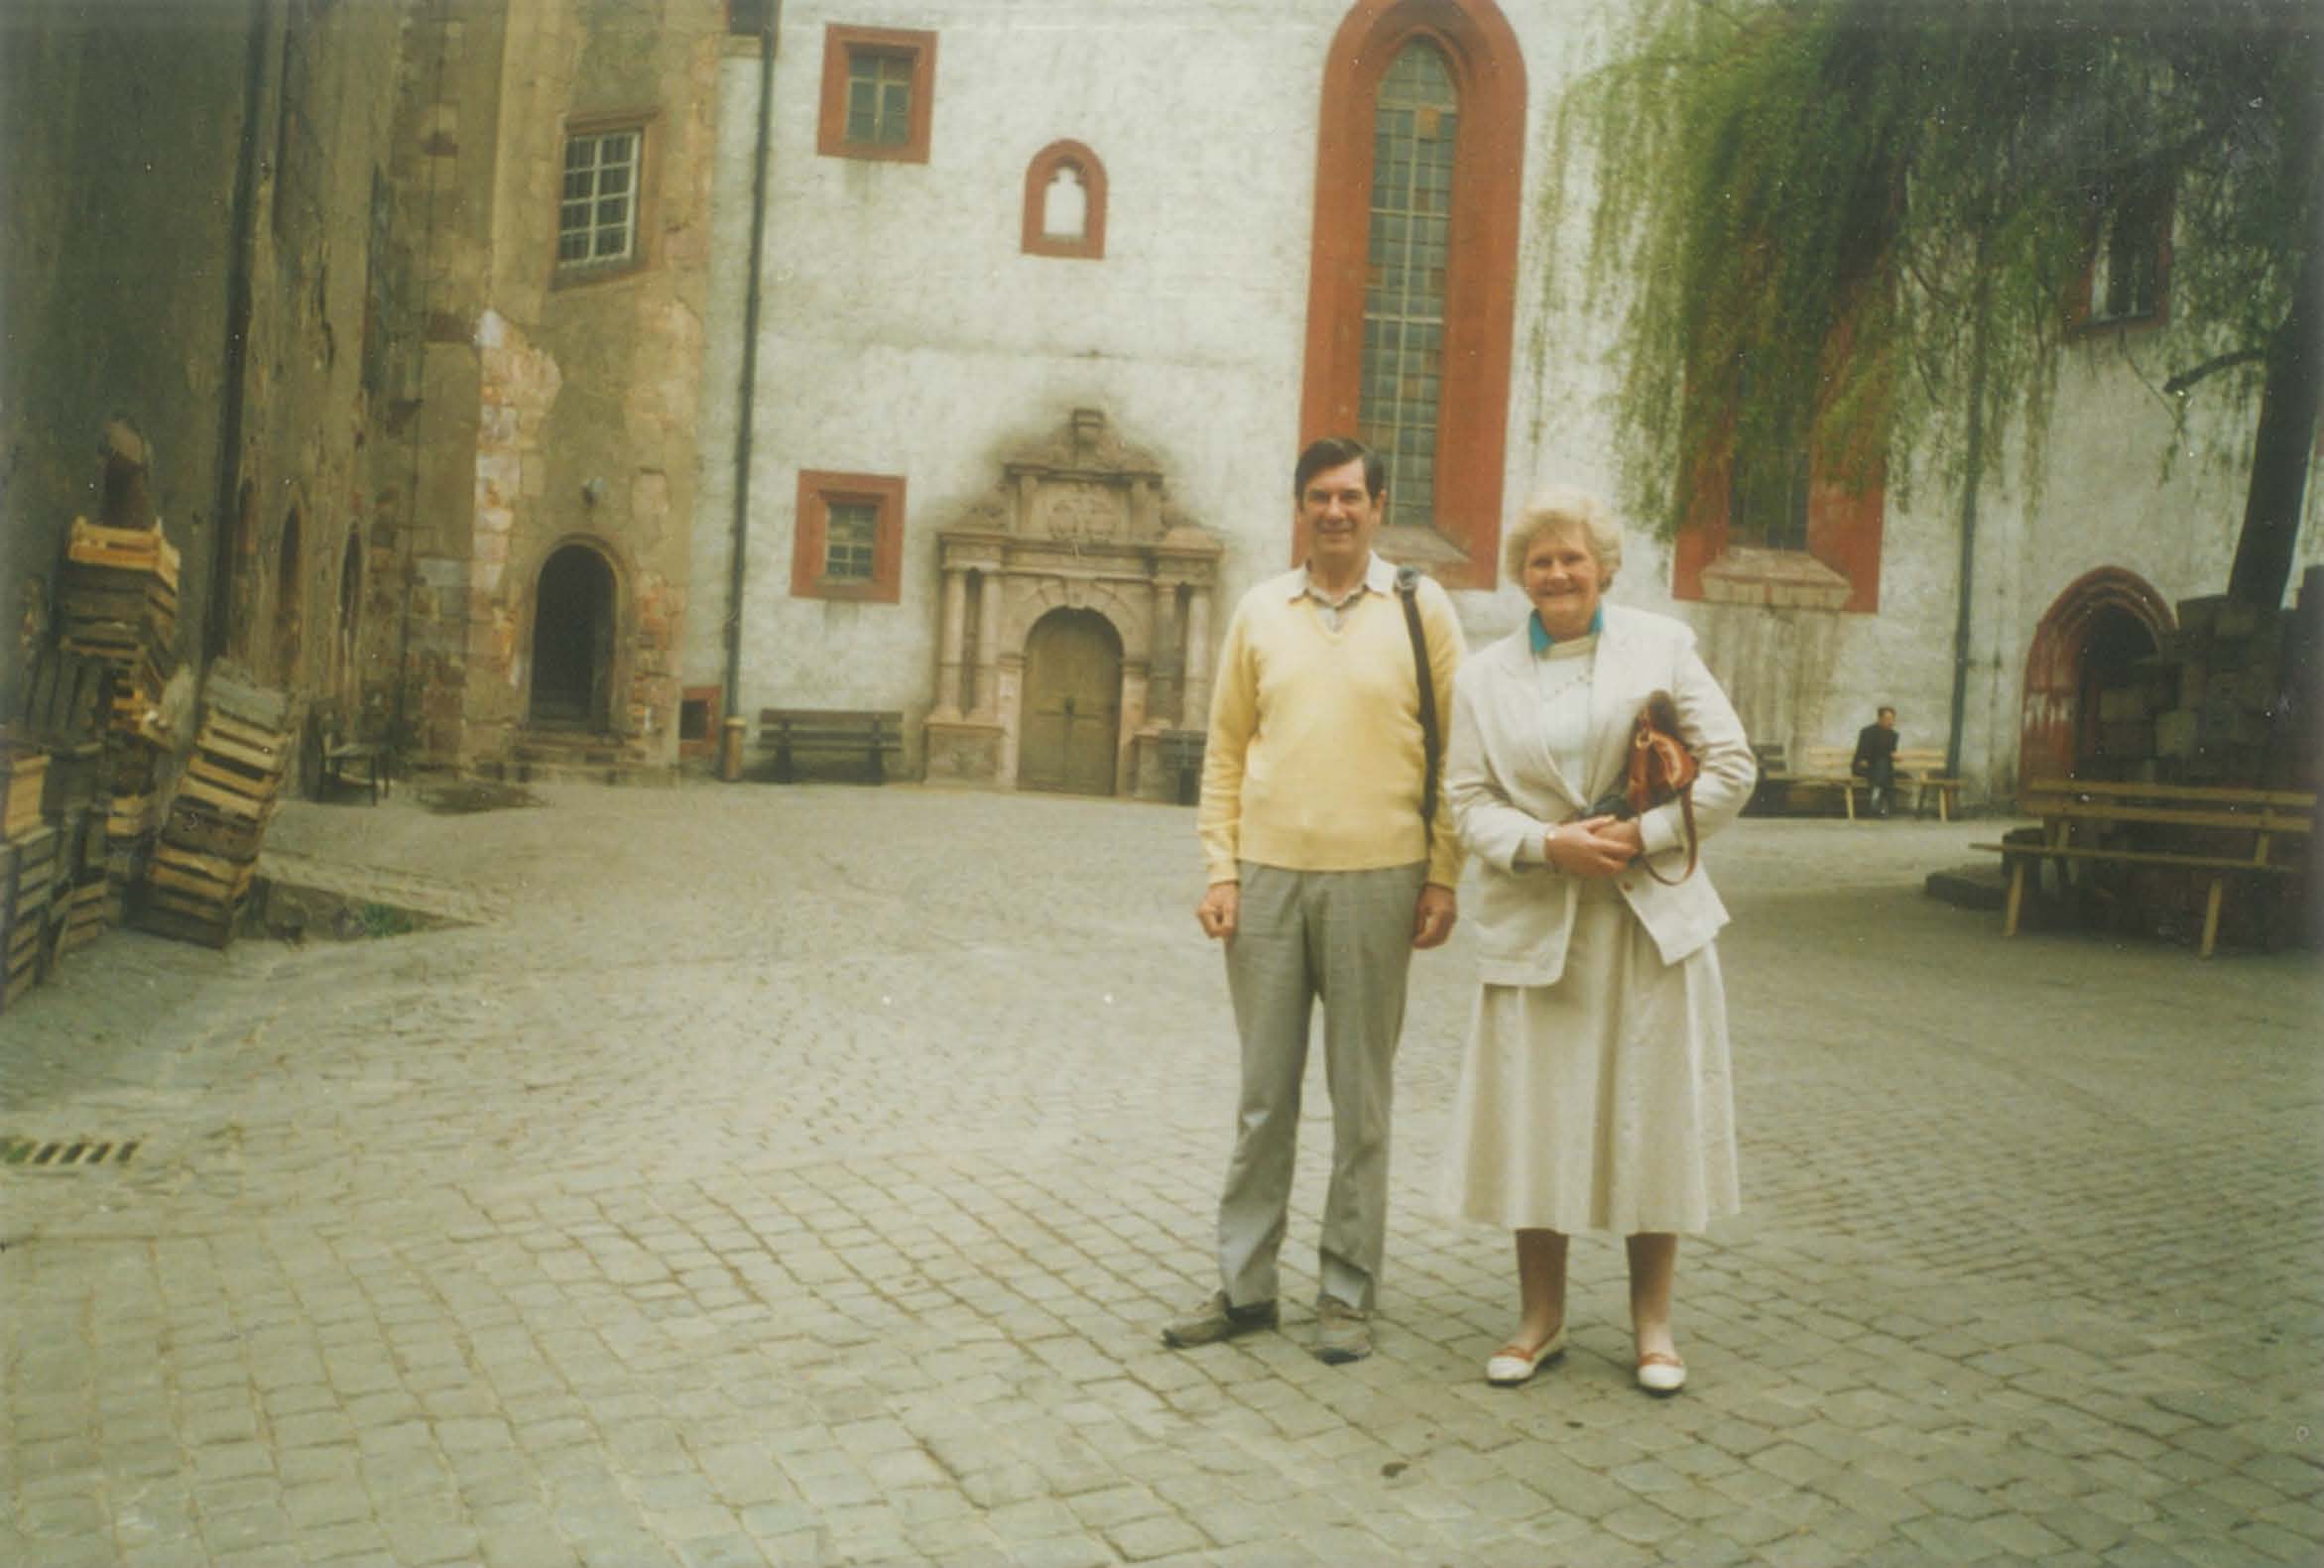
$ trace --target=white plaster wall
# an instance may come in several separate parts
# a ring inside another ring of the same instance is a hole
[[[996,0],[884,4],[876,23],[938,33],[930,163],[911,166],[825,158],[813,153],[825,24],[874,21],[848,6],[794,0],[786,5],[777,83],[745,627],[743,708],[779,702],[923,707],[932,692],[937,588],[932,535],[997,478],[999,454],[1016,441],[1055,429],[1074,406],[1095,405],[1165,463],[1176,504],[1227,540],[1222,600],[1288,563],[1289,467],[1296,448],[1320,78],[1344,0]],[[870,607],[793,598],[790,588],[797,473],[803,468],[904,474],[909,488],[902,603]],[[752,83],[731,60],[721,117],[723,163],[694,581],[723,584],[741,291],[728,256],[747,242]],[[1550,479],[1606,485],[1612,472],[1594,406],[1608,384],[1596,354],[1566,354],[1537,408],[1521,373],[1504,483],[1512,502]],[[1035,154],[1060,137],[1086,142],[1106,165],[1106,258],[1096,262],[1024,256],[1020,249],[1024,171]],[[1543,114],[1600,7],[1574,0],[1505,6],[1526,44],[1534,162],[1546,148]],[[1523,608],[1513,594],[1461,596],[1480,636],[1515,625]],[[716,680],[721,657],[706,614],[688,634],[688,681]],[[1520,334],[1539,322],[1541,290],[1520,291]],[[1538,255],[1537,215],[1528,212],[1523,254]]]
[[[844,4],[788,0],[777,74],[741,703],[924,708],[932,694],[937,608],[934,533],[995,480],[999,453],[1092,404],[1163,460],[1177,504],[1226,540],[1222,600],[1288,562],[1288,468],[1296,451],[1320,76],[1347,0],[885,0],[875,16]],[[2096,339],[2063,374],[2038,521],[2005,470],[1983,492],[1964,753],[1972,779],[2012,777],[2023,657],[2035,622],[2063,585],[2100,564],[2128,566],[2171,599],[2224,587],[2245,478],[2184,461],[2157,487],[2168,421]],[[1616,598],[1694,621],[1715,668],[1764,719],[1760,738],[1793,746],[1848,742],[1882,702],[1900,707],[1907,745],[1944,745],[1954,662],[1960,495],[1926,483],[1889,501],[1877,615],[1774,611],[1671,602],[1668,545],[1634,528]],[[1540,209],[1554,105],[1574,76],[1602,58],[1624,0],[1503,0],[1526,57],[1529,127],[1505,489],[1509,510],[1546,483],[1617,492],[1611,417],[1618,299],[1587,296],[1579,284],[1591,170],[1569,169],[1566,219],[1553,233]],[[694,581],[702,589],[687,640],[688,681],[716,681],[731,504],[733,387],[739,353],[756,62],[727,61]],[[898,166],[815,155],[824,27],[830,21],[937,32],[931,162]],[[905,475],[909,485],[902,603],[881,607],[794,598],[790,592],[796,476],[801,467]],[[1089,144],[1108,173],[1107,256],[1098,262],[1030,257],[1019,252],[1025,167],[1037,151],[1062,137]],[[1525,607],[1509,587],[1455,596],[1474,642],[1514,628]],[[2215,416],[2248,432],[2250,408]],[[2313,525],[2300,559],[2319,559]]]

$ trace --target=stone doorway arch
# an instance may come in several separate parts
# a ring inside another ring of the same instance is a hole
[[[1123,652],[1121,639],[1108,618],[1092,609],[1051,609],[1033,627],[1026,644],[1018,781],[1023,788],[1095,795],[1114,794],[1119,762]]]
[[[531,724],[603,733],[610,729],[616,610],[615,578],[611,565],[598,550],[575,542],[553,551],[542,566],[535,597],[529,710]]]
[[[2083,575],[2061,593],[2037,624],[2027,656],[2018,750],[2018,778],[2021,790],[2037,779],[2076,776],[2102,777],[2107,753],[2103,732],[2103,693],[2130,682],[2134,662],[2153,654],[2175,623],[2169,604],[2142,578],[2122,568],[2102,567]]]
[[[957,523],[937,531],[942,583],[936,697],[923,729],[928,779],[1051,788],[1023,773],[1028,747],[1047,744],[1030,735],[1029,670],[1036,630],[1061,608],[1104,622],[1119,654],[1112,793],[1173,799],[1177,781],[1162,767],[1162,736],[1206,723],[1212,650],[1210,617],[1222,544],[1170,505],[1159,460],[1120,438],[1099,410],[1074,410],[1062,429],[1004,458],[1002,480]]]

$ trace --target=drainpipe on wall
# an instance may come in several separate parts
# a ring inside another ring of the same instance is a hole
[[[268,46],[270,0],[253,0],[248,27],[243,118],[231,206],[233,252],[227,284],[227,308],[218,431],[216,491],[212,517],[209,609],[218,608],[214,577],[232,569],[233,533],[239,513],[238,486],[246,395],[245,382],[253,304],[256,188],[265,85],[271,53]],[[225,654],[229,629],[208,626],[206,612],[202,632],[204,646]]]
[[[1978,496],[1983,474],[1990,301],[1989,270],[1985,266],[1981,239],[1972,328],[1968,422],[1965,441],[1956,621],[1945,777],[1961,779],[1961,762],[1971,648]]]
[[[741,660],[758,342],[771,134],[772,86],[782,0],[769,0],[761,18],[759,86],[752,190],[752,212],[747,271],[743,348],[739,382],[735,457],[734,511],[731,542],[720,767],[721,778],[730,783],[740,778],[745,721],[740,714]]]

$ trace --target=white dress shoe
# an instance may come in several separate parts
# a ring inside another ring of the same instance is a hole
[[[1561,1354],[1565,1345],[1565,1328],[1561,1325],[1550,1338],[1529,1353],[1514,1345],[1504,1347],[1488,1360],[1485,1380],[1494,1387],[1516,1387],[1529,1381],[1544,1363]]]
[[[1664,1396],[1678,1392],[1685,1384],[1686,1370],[1682,1361],[1672,1353],[1652,1352],[1641,1357],[1636,1372],[1638,1386],[1651,1394]]]

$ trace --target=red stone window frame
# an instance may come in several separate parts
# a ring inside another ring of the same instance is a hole
[[[929,31],[866,28],[833,23],[826,25],[816,151],[823,156],[875,161],[928,163],[931,138],[933,82],[937,35]],[[858,143],[847,139],[849,62],[861,54],[908,60],[911,63],[911,100],[906,141],[895,144]]]
[[[803,470],[798,475],[793,584],[793,596],[879,603],[900,602],[906,481],[902,476]],[[865,580],[831,579],[824,576],[829,511],[835,503],[871,504],[878,510],[871,576]]]
[[[659,110],[642,108],[569,116],[557,136],[553,175],[558,183],[558,203],[551,222],[550,285],[554,290],[628,277],[648,268],[655,263],[654,243],[659,229],[658,214],[660,172]],[[632,198],[632,244],[629,256],[606,261],[564,260],[557,255],[561,230],[563,161],[567,145],[575,139],[625,131],[638,136],[636,184]]]
[[[1436,453],[1436,513],[1433,530],[1399,530],[1414,539],[1381,538],[1383,554],[1424,565],[1448,588],[1489,588],[1497,585],[1526,133],[1527,74],[1518,38],[1493,0],[1361,0],[1348,11],[1330,47],[1322,82],[1300,430],[1302,444],[1328,434],[1355,434],[1359,422],[1376,106],[1381,81],[1404,46],[1423,38],[1443,51],[1461,100],[1454,163]],[[1308,541],[1294,528],[1292,559],[1304,558]]]
[[[1105,167],[1092,150],[1078,141],[1060,140],[1040,151],[1027,168],[1021,249],[1027,254],[1059,258],[1102,259],[1104,252],[1107,194]],[[1083,233],[1079,236],[1056,236],[1045,233],[1043,224],[1046,193],[1059,168],[1071,167],[1080,174],[1085,202]]]

